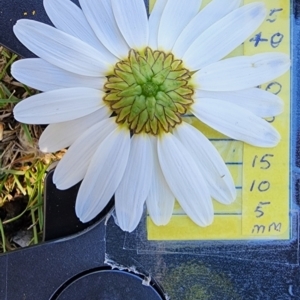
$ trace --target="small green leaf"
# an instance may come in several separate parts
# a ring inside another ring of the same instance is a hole
[[[166,132],[169,130],[169,126],[165,115],[163,106],[162,106],[158,104],[156,104],[156,116],[163,128]]]
[[[150,48],[147,48],[146,51],[146,58],[147,62],[150,66],[151,67],[152,67],[155,61],[153,54],[153,53]]]
[[[193,103],[194,102],[190,99],[186,99],[186,98],[182,96],[177,93],[177,89],[176,91],[171,91],[166,94],[174,101],[172,102],[176,102],[184,105],[189,105]]]
[[[116,121],[118,123],[119,123],[125,120],[126,117],[130,114],[131,110],[131,106],[129,106],[122,108],[118,113],[118,115]]]
[[[160,90],[164,92],[167,92],[176,90],[183,86],[184,86],[188,83],[186,81],[182,80],[174,80],[166,79],[162,85],[160,86]]]
[[[173,110],[176,110],[176,107],[172,100],[172,98],[168,96],[168,95],[163,92],[158,92],[156,97],[157,101],[157,103],[162,105],[163,107],[167,107]]]
[[[174,111],[168,108],[165,108],[165,113],[167,117],[168,117],[177,123],[180,123],[181,121],[181,119],[176,115]]]
[[[123,71],[127,73],[132,73],[131,66],[128,64],[122,61],[122,62],[117,63],[116,67],[117,65],[117,69],[118,68],[122,71]]]
[[[114,93],[110,93],[106,94],[106,96],[104,98],[105,101],[116,101],[121,99],[120,95],[119,97],[118,94],[120,92],[116,92]]]
[[[181,87],[181,88],[176,89],[176,93],[181,94],[179,95],[186,96],[194,94],[192,93],[194,92],[190,89],[185,87]]]
[[[155,115],[155,110],[156,100],[153,96],[151,97],[147,97],[146,100],[146,104],[150,120],[153,120]]]
[[[132,69],[133,75],[135,79],[137,84],[143,85],[143,84],[147,83],[147,81],[146,77],[142,74],[138,68],[134,67],[132,67]]]
[[[179,67],[182,63],[182,61],[180,60],[176,60],[174,61],[173,62],[171,66],[173,71],[174,70],[175,70],[179,68]]]
[[[156,134],[158,133],[158,122],[157,118],[154,118],[154,119],[150,121],[150,126],[153,133]]]
[[[152,70],[150,66],[145,59],[146,58],[140,57],[139,58],[140,70],[142,74],[146,79],[148,82],[153,76],[154,75]]]
[[[105,84],[105,88],[110,89],[120,90],[121,91],[127,88],[128,88],[129,85],[124,81],[120,82],[112,83],[107,83]]]
[[[170,68],[172,63],[174,59],[174,56],[171,54],[169,54],[165,59],[164,63],[163,68]]]
[[[162,85],[168,76],[171,70],[171,68],[166,68],[164,69],[159,72],[152,78],[152,82],[156,84],[157,85]]]
[[[158,57],[152,67],[152,69],[154,73],[155,74],[156,74],[162,70],[163,69],[163,65],[165,56],[163,52],[160,52]]]
[[[131,86],[130,86],[117,94],[117,96],[122,97],[127,97],[140,95],[142,93],[142,89],[140,85],[134,84]]]
[[[131,106],[132,105],[134,101],[136,96],[131,96],[129,97],[125,97],[123,98],[119,101],[112,105],[112,109],[116,109],[123,108],[127,106]]]
[[[136,83],[135,77],[134,77],[132,73],[123,72],[123,71],[116,69],[115,72],[116,75],[118,76],[129,85],[131,85],[135,83]]]
[[[131,113],[130,113],[128,121],[131,122],[135,119],[135,117],[139,115],[142,111],[146,109],[146,101],[145,96],[141,95],[136,97],[134,102],[131,108]]]
[[[172,80],[179,78],[180,76],[182,80],[183,78],[181,77],[188,73],[188,71],[184,69],[177,71],[171,71],[168,75],[168,79],[174,79]]]
[[[138,123],[135,130],[136,133],[140,133],[147,122],[149,117],[148,114],[147,110],[146,109],[140,113]]]

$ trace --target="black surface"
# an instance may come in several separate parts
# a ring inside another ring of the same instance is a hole
[[[62,240],[58,242],[46,243],[9,253],[9,254],[0,256],[0,263],[7,261],[7,273],[2,288],[4,293],[0,295],[0,299],[18,300],[16,299],[40,300],[49,299],[50,297],[62,283],[81,272],[98,267],[103,264],[105,249],[105,226],[98,226],[73,240]],[[0,273],[4,273],[2,267]]]
[[[31,19],[45,23],[52,24],[49,19],[43,7],[43,0],[0,0],[0,43],[9,49],[23,57],[33,57],[34,55],[18,41],[13,32],[13,27],[17,20],[22,19]],[[78,0],[70,0],[77,4],[78,4]]]
[[[80,222],[75,213],[75,204],[77,193],[81,183],[79,183],[67,190],[58,190],[53,183],[52,179],[54,170],[51,170],[48,174],[45,180],[44,214],[44,241],[47,241],[64,237],[75,234],[81,231],[102,220],[109,212],[113,207],[114,203],[113,198],[100,214],[91,221],[86,223]]]

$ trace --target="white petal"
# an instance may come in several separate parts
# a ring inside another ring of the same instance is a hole
[[[264,3],[260,2],[256,2],[238,8],[210,27],[198,37],[185,53],[182,60],[193,70],[197,70],[219,60],[224,57],[245,41],[261,24],[265,18],[267,10]]]
[[[166,4],[168,0],[156,0],[154,7],[150,15],[149,20],[149,40],[148,45],[153,49],[157,49],[158,47],[158,43],[157,38],[158,40],[158,34],[159,26],[162,14]]]
[[[280,134],[266,121],[256,116],[251,112],[232,103],[225,103],[224,101],[215,99],[197,99],[196,103],[193,104],[192,111],[195,115],[195,116],[208,125],[218,131],[234,139],[243,141],[252,145],[262,147],[273,147],[277,145],[280,140]]]
[[[18,103],[14,109],[14,117],[20,122],[30,124],[48,124],[73,120],[89,114],[104,106],[103,99],[102,101],[103,92],[95,89],[85,88],[70,88],[66,89],[63,89],[51,91],[32,96]]]
[[[151,183],[153,168],[153,161],[152,150],[149,135],[133,135],[131,143],[131,147],[127,165],[124,175],[115,193],[115,208],[119,226],[124,231],[132,232],[137,226],[141,218],[145,201],[149,193]]]
[[[96,49],[106,56],[106,61],[112,64],[116,64],[116,57],[103,46],[94,33],[86,19],[81,9],[70,0],[44,0],[44,7],[48,16],[56,28],[65,32],[71,35],[80,39]]]
[[[93,113],[86,116],[73,120],[65,122],[50,124],[43,132],[39,140],[39,148],[44,152],[55,152],[67,147],[68,147],[74,143],[76,139],[80,137],[84,132],[94,125],[109,117],[111,113],[106,106],[104,106]]]
[[[195,97],[196,99],[201,98],[212,98],[221,100],[235,104],[244,108],[250,111],[256,115],[256,116],[264,118],[271,117],[281,114],[283,112],[284,104],[281,98],[271,93],[258,88],[249,88],[251,89],[240,90],[242,91],[219,92],[208,91],[196,90]],[[226,105],[226,103],[223,104]]]
[[[199,36],[201,34],[212,25],[218,21],[232,11],[240,6],[241,0],[213,0],[200,11],[190,22],[184,29],[177,40],[173,48],[172,53],[178,58],[182,58],[184,54],[191,45]],[[196,58],[199,59],[199,56]]]
[[[123,36],[127,43],[131,48],[138,49],[142,49],[148,45],[149,32],[148,25],[148,19],[145,4],[143,0],[121,0],[123,1],[115,0],[111,0],[114,16],[120,30]]]
[[[188,3],[182,0],[169,0],[165,6],[164,10],[162,14],[158,32],[158,48],[167,51],[171,51],[174,44],[177,39],[185,27],[190,21],[198,12],[200,8],[202,1],[198,0],[189,0]]]
[[[98,38],[106,48],[116,56],[120,58],[128,57],[129,48],[122,35],[120,32],[115,20],[111,5],[111,0],[87,0],[79,0],[82,9],[90,25],[93,29],[95,33]]]
[[[92,77],[84,76],[69,72],[55,66],[49,63],[42,59],[36,58],[29,58],[27,59],[19,60],[12,65],[11,72],[14,77],[19,81],[35,89],[42,91],[48,91],[56,89],[66,88],[71,87],[88,87],[98,89],[102,89],[106,80],[105,77]]]
[[[130,150],[130,132],[117,129],[109,135],[101,144],[98,148],[92,159],[87,172],[78,193],[75,207],[76,213],[82,222],[87,222],[96,217],[98,213],[100,213],[110,200],[117,188],[123,176],[127,163]]]
[[[229,171],[219,153],[207,138],[198,130],[194,127],[184,122],[181,125],[176,127],[174,134],[181,142],[192,156],[195,162],[198,166],[205,180],[207,181],[211,196],[218,201],[224,204],[230,204],[236,199],[236,191],[233,179]]]
[[[166,225],[171,220],[172,214],[174,208],[175,198],[170,189],[165,179],[160,166],[158,158],[157,149],[157,143],[156,138],[152,138],[151,141],[153,152],[153,170],[150,189],[149,194],[146,200],[147,208],[150,216],[154,223],[158,226],[162,225]]]
[[[107,136],[117,128],[117,125],[113,117],[102,121],[96,124],[87,130],[82,134],[77,136],[79,137],[74,143],[68,150],[59,163],[56,168],[53,177],[53,181],[58,189],[64,190],[69,188],[76,184],[83,179],[86,173],[91,160],[96,151],[99,146]]]
[[[241,90],[257,86],[272,80],[282,75],[290,69],[290,60],[287,54],[281,53],[263,53],[251,56],[240,56],[223,60],[203,68],[194,74],[193,78],[194,78],[197,84],[197,88],[204,90],[215,91],[230,91]]]
[[[36,21],[22,19],[24,20],[19,20],[13,28],[15,34],[20,41],[31,51],[40,57],[52,64],[71,72],[82,75],[100,77],[104,75],[108,71],[109,66],[102,54],[94,48],[76,38],[48,25]]]
[[[158,155],[163,174],[171,190],[183,209],[194,222],[200,226],[207,226],[211,224],[213,220],[213,207],[207,184],[200,170],[191,155],[177,138],[169,133],[164,135],[158,139]]]

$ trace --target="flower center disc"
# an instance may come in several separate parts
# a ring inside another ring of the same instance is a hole
[[[181,115],[185,114],[188,108],[193,102],[192,98],[193,90],[189,83],[191,76],[189,71],[182,66],[182,61],[174,59],[173,54],[166,54],[161,51],[153,51],[149,48],[146,48],[145,52],[141,54],[134,50],[130,50],[128,59],[119,62],[114,66],[113,74],[108,76],[105,86],[106,93],[104,100],[110,107],[113,112],[117,115],[116,119],[117,123],[127,125],[135,134],[143,132],[150,133],[156,135],[163,131],[168,132],[172,128],[181,123]]]

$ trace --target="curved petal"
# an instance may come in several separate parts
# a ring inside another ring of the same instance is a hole
[[[149,40],[148,45],[153,49],[157,49],[158,47],[158,43],[157,38],[158,40],[158,34],[159,26],[162,14],[166,4],[168,0],[156,0],[154,7],[150,15],[149,20]]]
[[[84,76],[69,72],[55,66],[49,63],[42,59],[36,58],[29,58],[27,59],[19,60],[12,65],[11,72],[14,77],[19,81],[35,89],[42,91],[47,91],[64,88],[75,87],[86,87],[98,89],[102,89],[106,80],[105,77],[92,77]]]
[[[290,69],[290,60],[287,54],[281,53],[263,53],[251,56],[242,56],[226,59],[210,65],[201,69],[193,75],[193,79],[195,80],[197,87],[202,90],[215,91],[232,91],[241,90],[257,86],[272,80],[282,75]]]
[[[109,51],[119,58],[123,58],[128,56],[129,48],[122,35],[117,25],[112,9],[111,4],[111,0],[87,0],[79,0],[82,9],[84,13],[87,20],[98,38]]]
[[[146,201],[148,212],[153,222],[158,226],[162,225],[166,225],[171,220],[172,214],[174,208],[175,198],[170,189],[165,179],[160,166],[158,158],[157,149],[157,141],[155,137],[151,139],[153,158],[153,170],[150,189],[149,194]]]
[[[116,57],[103,46],[94,33],[86,19],[81,9],[70,0],[44,0],[44,7],[48,16],[56,28],[65,32],[71,35],[80,39],[96,49],[106,56],[106,61],[112,64],[116,64]]]
[[[246,40],[261,24],[265,18],[267,10],[264,3],[260,2],[256,2],[241,7],[235,10],[210,27],[197,38],[188,49],[183,56],[183,61],[193,70],[197,70],[217,61],[223,58]]]
[[[116,190],[123,176],[127,163],[130,150],[130,135],[129,131],[121,130],[118,128],[110,134],[99,146],[91,161],[89,167],[78,193],[75,207],[76,213],[79,218],[82,222],[88,222],[104,209]]]
[[[194,222],[200,226],[207,226],[211,224],[213,220],[213,207],[212,202],[207,184],[200,170],[191,155],[177,138],[169,133],[164,135],[158,139],[158,155],[161,168],[165,178],[171,190],[183,209]]]
[[[225,59],[203,68],[194,74],[193,77],[199,89],[210,91],[234,91],[247,89],[270,81],[284,74],[290,67],[290,60],[287,54],[281,53],[263,53],[250,56],[241,56]]]
[[[176,127],[174,134],[181,142],[192,156],[208,184],[208,186],[211,196],[216,200],[224,204],[230,204],[236,199],[236,191],[234,182],[230,173],[219,153],[207,138],[198,130],[194,127],[184,122],[181,125]]]
[[[231,103],[224,103],[224,101],[215,99],[198,99],[196,103],[193,104],[192,111],[195,115],[195,116],[208,125],[218,131],[234,139],[243,141],[252,145],[262,147],[274,147],[280,142],[280,134],[266,121],[256,116],[248,110]]]
[[[257,116],[264,118],[276,116],[282,113],[284,107],[284,103],[281,98],[271,93],[258,88],[252,88],[239,91],[221,92],[204,91],[200,90],[196,90],[194,98],[198,99],[205,98],[212,98],[221,100],[225,102],[233,103],[250,111]]]
[[[213,0],[202,9],[190,22],[184,29],[177,40],[173,48],[172,53],[178,58],[182,58],[185,53],[194,41],[207,29],[212,25],[221,19],[229,13],[240,6],[242,0]],[[199,56],[196,58],[199,59]]]
[[[14,117],[20,122],[30,124],[48,124],[73,120],[89,114],[104,106],[103,99],[102,101],[103,92],[95,89],[85,88],[70,88],[66,89],[63,89],[51,91],[32,96],[18,103],[14,109]]]
[[[118,27],[127,43],[131,48],[138,49],[142,49],[148,45],[149,31],[147,14],[145,4],[143,0],[121,0],[123,1],[115,0],[111,0],[112,4],[113,11]]]
[[[94,48],[74,37],[48,25],[36,21],[22,19],[24,20],[19,20],[13,28],[15,34],[20,41],[31,51],[40,57],[52,64],[71,72],[81,75],[99,77],[104,76],[110,66],[106,61],[106,57]]]
[[[132,232],[137,226],[141,218],[145,201],[149,193],[151,183],[153,168],[153,162],[152,149],[149,136],[140,134],[138,135],[133,135],[131,142],[131,148],[125,172],[119,186],[118,187],[115,194],[115,207],[118,223],[121,229],[125,231]]]
[[[158,48],[168,52],[172,50],[175,42],[185,27],[190,21],[198,12],[200,8],[202,0],[189,0],[187,5],[186,1],[180,0],[169,0],[166,4],[163,12],[161,18],[159,26],[158,35]]]
[[[111,113],[106,106],[104,106],[93,113],[86,116],[73,120],[65,122],[50,124],[43,132],[39,140],[39,147],[41,151],[46,152],[55,152],[67,147],[73,144],[77,138],[81,136],[84,132],[94,125],[100,122],[105,119],[108,119]]]
[[[89,166],[91,160],[96,151],[99,146],[107,136],[117,128],[117,124],[113,118],[102,121],[96,124],[84,132],[71,146],[58,164],[55,170],[53,177],[53,181],[58,189],[64,190],[69,188],[76,184],[83,179],[86,173]]]

